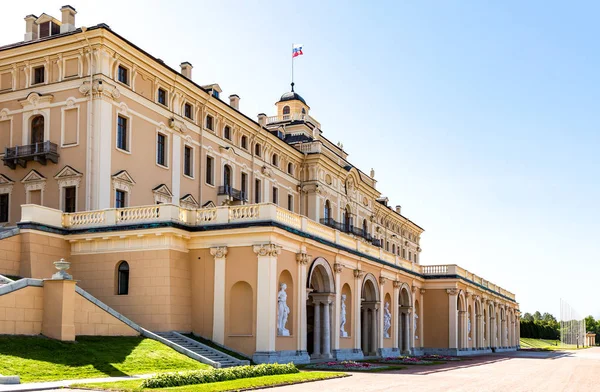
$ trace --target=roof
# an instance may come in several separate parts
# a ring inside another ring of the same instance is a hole
[[[280,102],[296,100],[298,100],[307,105],[306,101],[297,93],[293,91],[289,92],[287,92],[282,95],[279,101]]]

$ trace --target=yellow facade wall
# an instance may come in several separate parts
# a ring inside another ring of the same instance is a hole
[[[0,240],[0,275],[20,275],[21,245],[21,239],[20,235],[16,235]]]
[[[112,315],[80,295],[76,294],[74,303],[75,313],[75,317],[74,321],[75,327],[75,334],[78,336],[138,336],[138,332]]]
[[[439,348],[445,348],[449,347],[449,301],[447,292],[443,289],[427,289],[424,295],[423,312],[427,320],[424,325],[424,339],[426,347]]]
[[[0,335],[4,334],[11,335],[37,335],[41,333],[42,329],[44,302],[44,293],[42,287],[26,287],[0,296]]]

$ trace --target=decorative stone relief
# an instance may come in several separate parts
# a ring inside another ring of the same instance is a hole
[[[225,246],[221,246],[217,247],[214,247],[210,248],[210,254],[216,258],[223,258],[227,255],[228,251],[227,247]]]
[[[310,261],[311,257],[311,256],[304,252],[300,252],[296,254],[296,259],[299,264],[306,265]]]
[[[354,272],[354,277],[358,279],[361,279],[364,275],[364,271],[358,270],[360,269],[355,269]]]
[[[390,338],[389,331],[391,327],[391,321],[392,317],[391,313],[389,309],[390,305],[389,302],[386,302],[384,308],[384,337],[386,338]]]
[[[402,285],[403,284],[399,281],[394,281],[393,283],[393,287],[396,289],[400,289]]]
[[[346,295],[342,293],[341,299],[341,303],[340,318],[341,322],[340,329],[340,336],[343,337],[348,337],[348,333],[345,331],[346,317],[346,303],[345,305]]]
[[[290,336],[289,330],[285,328],[290,310],[287,304],[287,292],[286,294],[287,285],[283,282],[280,286],[280,290],[278,294],[278,325],[277,323],[278,336]]]
[[[270,244],[255,245],[253,248],[254,252],[260,257],[264,257],[266,256],[270,257],[274,257],[278,256],[281,252],[281,246],[269,243]]]
[[[387,279],[383,276],[380,276],[379,278],[379,282],[381,285],[385,285]]]
[[[415,340],[418,340],[419,338],[417,334],[417,330],[418,322],[419,317],[415,309],[414,316],[414,323],[413,327],[414,331],[413,332]]]
[[[334,269],[335,273],[341,273],[343,269],[343,265],[339,263],[335,263],[334,265]]]
[[[468,340],[471,341],[471,313],[469,312],[467,312],[467,317],[468,335]]]
[[[452,295],[458,295],[458,289],[454,288],[450,288],[452,289],[446,289],[447,294]]]

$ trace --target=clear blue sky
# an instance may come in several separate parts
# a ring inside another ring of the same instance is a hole
[[[599,121],[600,84],[599,3],[591,2],[508,1],[502,2],[453,1],[414,1],[365,2],[302,1],[295,4],[279,1],[79,1],[70,2],[78,11],[77,26],[103,23],[176,69],[183,60],[194,64],[194,80],[202,84],[220,83],[225,97],[234,92],[241,96],[241,110],[254,119],[259,112],[274,114],[274,102],[289,88],[291,43],[304,43],[304,55],[296,60],[296,91],[304,96],[329,139],[343,142],[353,164],[367,171],[375,167],[378,187],[393,205],[402,204],[404,214],[426,229],[422,242],[424,264],[456,263],[516,293],[522,312],[549,311],[558,316],[561,296],[582,313],[600,317],[598,290],[600,283],[600,192]],[[43,0],[5,3],[0,28],[0,45],[22,40],[25,14],[46,12],[60,18],[59,9],[66,1]]]

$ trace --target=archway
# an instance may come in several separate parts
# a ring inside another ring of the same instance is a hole
[[[45,120],[43,116],[40,115],[35,117],[31,121],[31,125],[30,144],[40,143],[44,142],[44,136]]]
[[[377,280],[372,274],[368,274],[364,279],[362,287],[361,310],[361,338],[362,344],[361,346],[364,356],[377,355],[377,348],[379,326],[378,323],[379,306],[380,300]]]
[[[411,347],[412,345],[410,336],[411,332],[412,318],[411,312],[412,308],[411,296],[408,284],[403,284],[400,289],[399,296],[398,329],[398,342],[399,348],[402,353],[410,353]]]
[[[333,306],[335,295],[335,285],[332,271],[328,262],[322,258],[317,258],[312,264],[310,268],[307,283],[308,288],[310,292],[306,305],[307,309],[306,313],[307,317],[307,350],[311,359],[324,358],[331,358],[331,344],[332,330],[331,325],[333,310]]]
[[[457,305],[458,321],[458,332],[457,330],[458,338],[458,349],[463,349],[467,347],[467,329],[466,302],[464,297],[464,293],[461,292],[458,297]]]

